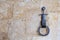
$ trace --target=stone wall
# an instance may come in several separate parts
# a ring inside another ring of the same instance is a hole
[[[60,40],[60,0],[0,0],[0,40]],[[45,37],[38,35],[38,32],[37,32],[40,22],[41,19],[39,18],[42,17],[38,15],[41,14],[41,7],[43,6],[47,7],[46,8],[45,14],[46,12],[48,14],[47,21],[48,24],[47,25],[49,26],[50,30],[50,32],[48,36],[43,36]]]

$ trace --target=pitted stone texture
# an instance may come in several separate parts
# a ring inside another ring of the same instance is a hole
[[[0,20],[0,40],[8,40],[9,39],[8,36],[8,20]]]
[[[2,32],[6,32],[7,34],[8,30],[8,20],[0,20],[0,31]]]
[[[0,0],[0,19],[8,19],[12,17],[13,13],[13,8],[12,5],[13,7],[13,2],[10,3],[10,1],[2,1]]]
[[[24,22],[20,20],[13,20],[10,22],[9,31],[9,39],[12,40],[25,40],[26,33],[25,32],[25,22]]]

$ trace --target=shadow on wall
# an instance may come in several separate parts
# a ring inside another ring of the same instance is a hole
[[[0,34],[0,40],[8,40],[8,33],[2,32]]]

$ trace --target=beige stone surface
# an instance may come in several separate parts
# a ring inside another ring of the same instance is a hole
[[[0,0],[0,40],[60,40],[60,0]],[[45,37],[38,35],[38,32],[37,31],[40,25],[40,19],[41,21],[40,17],[42,17],[38,15],[41,14],[41,7],[43,6],[47,7],[46,8],[45,14],[46,12],[48,14],[47,19],[47,25],[49,26],[50,30],[50,32],[48,36],[43,36]]]

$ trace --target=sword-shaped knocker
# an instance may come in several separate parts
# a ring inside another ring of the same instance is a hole
[[[45,7],[43,7],[41,8],[42,14],[40,14],[41,16],[41,22],[40,23],[41,27],[40,25],[38,32],[39,30],[39,35],[43,36],[47,36],[48,35],[50,30],[49,29],[49,28],[46,24],[46,16],[49,15],[44,13]],[[42,32],[44,33],[41,33]]]

